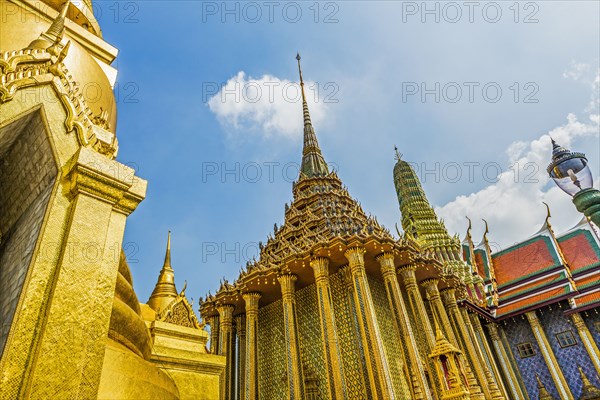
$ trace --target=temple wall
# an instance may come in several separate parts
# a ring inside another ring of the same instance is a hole
[[[546,334],[551,347],[556,357],[568,384],[575,398],[579,398],[582,391],[582,381],[577,367],[580,366],[593,385],[600,388],[600,383],[596,371],[588,354],[580,339],[576,328],[571,321],[569,317],[564,316],[563,312],[568,309],[568,302],[562,302],[562,309],[554,305],[551,310],[547,307],[537,313]],[[561,348],[559,343],[556,334],[566,331],[571,331],[577,345]]]
[[[335,312],[335,318],[344,373],[345,384],[350,398],[355,399],[367,400],[369,398],[366,391],[365,383],[368,379],[362,364],[361,355],[360,332],[358,331],[356,318],[349,305],[348,298],[348,293],[343,284],[341,273],[337,273],[330,277],[331,291]]]
[[[390,310],[388,298],[383,281],[373,276],[369,276],[369,284],[375,308],[377,318],[386,356],[395,394],[397,398],[410,398],[412,394],[408,391],[409,385],[406,380],[405,365],[406,358],[402,350],[403,346],[399,341],[392,317],[392,310]]]
[[[503,327],[509,346],[511,352],[522,376],[525,388],[530,398],[537,399],[539,392],[536,377],[536,372],[548,391],[554,398],[559,399],[559,394],[554,384],[551,376],[527,319],[518,317],[508,321],[506,326]],[[536,355],[522,359],[517,348],[517,344],[526,343],[531,343]]]
[[[296,292],[298,325],[300,341],[301,358],[304,371],[311,370],[318,379],[317,385],[319,392],[317,398],[324,399],[328,398],[327,381],[327,373],[322,342],[320,316],[318,308],[316,286],[314,283]]]
[[[582,316],[595,342],[600,346],[600,308],[596,308],[582,313]]]
[[[279,400],[287,398],[287,387],[285,378],[287,373],[285,358],[286,353],[282,304],[281,299],[266,306],[259,309],[258,316],[258,384],[259,395],[261,400]]]

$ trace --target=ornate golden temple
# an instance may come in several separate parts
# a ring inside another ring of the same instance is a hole
[[[117,72],[111,65],[118,51],[103,40],[89,0],[74,3],[50,0],[1,0],[0,59],[0,399],[243,399],[247,400],[320,399],[600,399],[600,335],[600,243],[586,220],[562,235],[555,235],[548,215],[539,233],[516,245],[492,255],[486,232],[480,244],[474,244],[469,230],[464,241],[450,235],[431,207],[414,170],[397,152],[394,179],[405,233],[394,236],[363,210],[324,159],[310,118],[298,56],[304,126],[301,172],[293,187],[293,201],[285,207],[285,221],[260,246],[259,259],[248,263],[234,282],[223,281],[217,293],[200,300],[200,321],[184,292],[175,288],[169,233],[164,262],[148,303],[139,303],[121,245],[127,217],[145,197],[146,183],[117,160],[116,109],[113,87]],[[92,84],[100,88],[100,98],[90,99],[83,88]]]

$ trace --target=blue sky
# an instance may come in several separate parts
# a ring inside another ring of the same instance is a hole
[[[500,248],[532,235],[544,221],[543,200],[552,207],[554,227],[560,232],[577,223],[579,216],[568,198],[548,183],[545,174],[550,148],[547,134],[587,154],[595,175],[600,177],[598,123],[599,3],[592,1],[569,2],[476,2],[472,11],[461,3],[427,2],[428,14],[419,2],[215,2],[171,1],[96,2],[104,38],[121,51],[114,65],[118,68],[120,161],[135,166],[139,176],[149,181],[147,197],[126,223],[125,245],[140,300],[147,301],[163,261],[167,230],[173,231],[172,258],[178,289],[188,280],[188,296],[195,299],[218,287],[221,276],[233,280],[247,257],[256,254],[256,242],[265,240],[274,223],[283,223],[284,203],[291,201],[291,183],[302,149],[301,107],[292,94],[297,77],[296,51],[301,52],[304,77],[319,93],[311,92],[310,107],[320,144],[327,161],[334,165],[353,196],[391,230],[400,217],[393,184],[394,145],[398,146],[404,158],[418,164],[428,197],[451,231],[464,235],[467,214],[473,218],[475,238],[482,234],[481,217],[490,221],[491,240]],[[236,87],[246,91],[241,96],[217,90]],[[273,100],[266,93],[273,86]],[[421,89],[430,90],[422,99]]]

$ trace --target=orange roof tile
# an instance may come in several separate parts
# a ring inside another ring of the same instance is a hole
[[[498,253],[493,256],[493,260],[496,278],[498,285],[501,286],[511,282],[526,278],[552,266],[557,266],[561,265],[558,255],[551,246],[550,238],[545,236],[538,236],[534,238]]]
[[[576,297],[575,300],[578,307],[581,307],[591,303],[600,302],[600,291],[596,291],[591,293],[585,294],[579,297]]]
[[[560,287],[547,292],[532,296],[526,299],[520,300],[510,304],[502,306],[500,306],[497,312],[498,317],[505,315],[518,310],[544,303],[554,298],[567,293],[569,287],[563,286]]]
[[[600,262],[600,251],[597,246],[589,231],[581,229],[563,237],[558,239],[559,244],[567,262],[573,272],[586,267],[596,264]]]

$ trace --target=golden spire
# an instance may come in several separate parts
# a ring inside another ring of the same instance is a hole
[[[591,400],[600,398],[600,389],[593,385],[585,374],[581,367],[582,366],[578,366],[578,370],[583,384],[582,393],[579,400]]]
[[[538,374],[536,372],[536,379],[538,383],[538,389],[539,393],[538,398],[541,400],[553,400],[553,398],[549,393],[542,382],[541,381]]]
[[[28,48],[41,49],[46,49],[50,48],[52,49],[51,53],[57,53],[54,55],[58,55],[62,49],[60,45],[64,33],[65,27],[64,27],[68,9],[70,4],[70,0],[67,0],[62,6],[57,17],[53,21],[50,27],[37,38],[29,44]]]
[[[45,33],[48,37],[53,39],[52,43],[57,41],[61,39],[63,35],[64,29],[64,25],[68,9],[70,4],[70,0],[67,0],[63,5],[57,17],[53,22],[49,29]]]
[[[302,72],[300,62],[301,58],[298,52],[296,57],[298,65],[303,106],[304,132],[304,143],[302,163],[300,169],[301,173],[308,177],[328,175],[329,171],[327,165],[322,155],[311,121],[305,93]]]
[[[165,258],[163,265],[158,278],[157,283],[149,299],[147,304],[157,312],[159,312],[171,303],[178,295],[175,285],[174,278],[174,271],[171,265],[171,233],[169,230]]]

